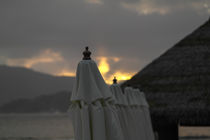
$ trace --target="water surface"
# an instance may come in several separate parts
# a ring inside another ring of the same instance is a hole
[[[7,115],[1,114],[0,117],[0,140],[52,140],[71,140],[73,137],[73,129],[71,120],[70,115],[66,114],[13,114]]]
[[[9,114],[11,115],[5,114],[0,114],[0,140],[73,140],[74,135],[73,130],[73,128],[71,120],[71,116],[68,114],[53,113],[55,114]],[[203,139],[205,138],[193,138],[187,139],[182,137],[189,136],[210,136],[210,127],[180,127],[179,130],[179,134],[182,138],[179,139],[182,140],[210,140],[209,138]]]

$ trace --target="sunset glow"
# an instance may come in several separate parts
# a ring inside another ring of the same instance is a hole
[[[97,57],[96,62],[97,60],[99,70],[102,75],[104,79],[107,84],[112,84],[112,79],[113,81],[114,76],[116,76],[118,80],[118,82],[122,82],[123,81],[128,80],[135,74],[132,72],[124,72],[126,71],[122,70],[123,71],[117,70],[118,71],[112,70],[110,62],[109,64],[110,60],[112,62],[115,64],[120,61],[120,58],[116,57],[107,57],[103,56],[101,57]],[[75,73],[77,73],[69,69],[64,69],[54,75],[59,76],[64,76],[75,77]]]
[[[99,66],[98,67],[102,75],[106,75],[106,73],[110,71],[110,67],[107,61],[107,58],[105,57],[100,57],[99,60]]]
[[[55,51],[50,49],[47,49],[42,51],[35,56],[29,57],[29,58],[9,59],[7,60],[7,64],[10,66],[22,66],[28,68],[34,69],[39,71],[36,66],[42,64],[46,65],[50,64],[52,65],[56,64],[60,67],[55,66],[54,68],[56,68],[54,71],[49,73],[52,74],[56,76],[64,76],[75,77],[76,75],[76,69],[71,67],[70,68],[66,67],[66,65],[68,61],[63,57],[61,53]],[[113,81],[114,76],[116,76],[118,80],[118,82],[123,82],[121,81],[129,80],[134,74],[134,72],[129,72],[124,69],[115,69],[111,67],[114,65],[118,65],[118,61],[119,63],[122,59],[118,57],[112,57],[100,56],[95,58],[98,65],[98,68],[104,79],[107,84],[112,84],[112,79]],[[47,69],[46,72],[48,71]]]
[[[124,72],[123,70],[121,71],[119,70],[115,71],[111,71],[110,65],[108,60],[112,60],[115,64],[116,63],[120,61],[120,58],[114,57],[109,57],[111,58],[106,57],[102,56],[104,57],[100,57],[96,60],[98,60],[98,67],[103,77],[107,84],[111,84],[113,83],[112,79],[113,81],[114,76],[116,76],[118,80],[118,82],[123,82],[121,81],[129,80],[134,74],[134,72]]]
[[[132,77],[135,73],[126,72],[122,72],[118,71],[114,73],[108,77],[104,77],[105,80],[107,84],[112,84],[113,82],[113,78],[116,77],[118,81],[118,83],[123,81],[131,79]]]
[[[68,70],[63,70],[55,75],[60,76],[64,76],[75,77],[75,72],[72,72]]]
[[[91,4],[100,4],[100,5],[104,3],[100,0],[84,0],[87,2]]]
[[[54,65],[55,70],[50,72],[50,70],[49,69],[49,73],[54,75],[57,76],[62,76],[75,77],[76,75],[76,69],[72,67],[65,67],[68,63],[68,61],[63,57],[61,53],[58,52],[51,49],[45,49],[36,55],[28,58],[8,59],[6,63],[10,66],[21,66],[39,71],[39,67],[36,66],[44,64],[48,69],[47,65]],[[112,67],[118,65],[121,60],[122,62],[122,58],[116,57],[97,56],[99,57],[96,57],[96,61],[98,65],[98,68],[104,79],[107,84],[112,84],[112,79],[113,81],[114,76],[116,76],[118,80],[118,82],[123,82],[121,81],[129,80],[134,74],[134,72],[126,71],[126,69],[124,69],[114,68]],[[48,70],[44,71],[47,72]]]
[[[30,57],[32,58],[27,58],[13,59],[9,59],[7,60],[7,64],[10,66],[23,66],[27,68],[31,68],[35,65],[43,63],[54,63],[60,61],[64,60],[63,59],[63,58],[60,53],[56,52],[54,52],[54,51],[50,49],[46,49],[41,52],[36,56]]]
[[[128,80],[132,77],[134,73],[130,73],[117,71],[117,72],[112,75],[116,76],[119,81],[124,80]]]

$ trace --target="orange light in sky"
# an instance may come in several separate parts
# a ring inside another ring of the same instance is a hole
[[[126,81],[124,80],[128,80],[135,74],[132,72],[123,72],[119,70],[117,71],[113,71],[111,75],[110,73],[108,76],[108,72],[110,72],[110,66],[108,62],[108,57],[99,57],[98,60],[99,60],[99,64],[98,67],[103,77],[107,84],[112,84],[112,79],[113,81],[114,76],[116,76],[119,82]],[[111,59],[116,63],[120,61],[120,59],[116,57],[112,58],[109,59]]]
[[[100,57],[99,60],[99,66],[98,67],[102,75],[104,75],[108,72],[110,71],[110,67],[107,61],[107,58],[105,57]]]
[[[117,71],[118,72],[114,72],[111,76],[107,77],[105,77],[105,81],[109,84],[112,84],[113,83],[113,79],[115,75],[118,81],[118,83],[123,81],[131,79],[134,74],[134,73],[127,72],[123,72]]]
[[[63,59],[62,55],[58,52],[54,52],[54,51],[50,49],[46,49],[36,56],[35,56],[28,58],[13,59],[9,59],[7,60],[7,64],[10,66],[23,66],[27,68],[32,68],[34,65],[46,63],[53,63],[63,61]]]
[[[38,55],[27,58],[12,59],[8,59],[6,63],[10,66],[22,66],[28,68],[35,68],[36,65],[40,64],[44,64],[61,63],[66,64],[66,62],[61,53],[57,52],[54,51],[50,49],[46,49],[46,50],[41,51]],[[117,57],[107,57],[103,56],[97,58],[98,63],[98,67],[103,77],[107,84],[112,84],[112,79],[113,81],[114,76],[116,76],[119,82],[126,80],[128,80],[135,74],[132,72],[128,72],[124,70],[119,69],[115,70],[111,69],[111,65],[109,64],[113,64],[117,65],[117,63],[121,61],[121,58]],[[60,71],[55,72],[51,73],[57,76],[66,76],[75,77],[76,73],[71,70],[72,69],[60,68]]]
[[[117,77],[117,79],[121,81],[122,80],[127,80],[131,79],[131,78],[134,73],[130,73],[117,71],[117,73],[116,71],[113,75]]]
[[[63,70],[55,75],[60,76],[64,76],[75,77],[76,74],[75,73],[68,70]]]

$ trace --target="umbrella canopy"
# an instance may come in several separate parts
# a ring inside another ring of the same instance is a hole
[[[72,94],[71,101],[72,103],[70,109],[73,115],[73,121],[75,137],[75,140],[124,140],[118,116],[116,110],[114,106],[114,99],[111,92],[109,88],[106,84],[101,75],[96,64],[90,57],[91,53],[86,46],[86,51],[83,53],[84,57],[82,61],[80,61],[77,68],[76,79]]]
[[[129,116],[128,118],[129,109],[127,100],[121,89],[121,88],[118,83],[117,85],[117,81],[116,77],[114,77],[113,82],[113,83],[110,87],[110,89],[112,93],[115,98],[116,102],[115,100],[115,104],[117,111],[118,115],[122,129],[125,140],[131,140],[131,138],[129,136],[129,130],[130,132],[129,125]]]
[[[128,104],[131,106],[137,106],[139,103],[138,97],[137,99],[135,92],[134,94],[133,89],[133,88],[129,86],[130,87],[125,87],[124,91],[126,98],[127,96]]]
[[[130,129],[133,131],[130,131],[131,139],[134,140],[138,139],[143,140],[147,140],[145,128],[146,127],[144,113],[141,107],[140,106],[140,101],[137,93],[135,93],[133,88],[129,86],[130,87],[125,87],[124,92],[128,100],[129,108],[128,112],[129,116]]]
[[[137,100],[137,104],[143,107],[145,107],[149,108],[149,105],[145,97],[145,96],[144,92],[141,92],[138,88],[134,88],[133,91],[133,93],[135,97]]]
[[[144,131],[146,135],[146,140],[153,140],[155,139],[154,136],[152,125],[151,120],[149,108],[149,106],[146,100],[145,96],[143,92],[139,92],[141,91],[137,88],[133,89],[133,93],[137,96],[135,97],[138,97],[140,110],[144,113],[141,114],[141,118],[143,119],[144,125],[144,130],[146,131]]]
[[[114,77],[113,82],[113,83],[110,87],[110,89],[115,99],[115,103],[116,105],[120,105],[127,106],[128,104],[127,100],[125,96],[122,91],[121,87],[120,87],[118,83],[117,85],[117,81],[116,77]]]
[[[71,100],[74,101],[83,101],[87,103],[90,103],[99,99],[109,99],[113,98],[113,97],[108,87],[104,81],[97,67],[96,63],[92,60],[84,60],[80,61],[77,68],[76,79],[76,84],[74,85]]]

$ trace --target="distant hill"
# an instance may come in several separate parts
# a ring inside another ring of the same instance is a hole
[[[59,77],[41,73],[39,72],[33,71],[33,70],[20,67],[11,67],[3,65],[0,65],[0,106],[10,101],[22,98],[32,98],[40,95],[47,94],[51,94],[60,91],[71,91],[74,79],[73,77]]]
[[[53,112],[66,112],[69,107],[70,102],[70,98],[71,92],[64,91],[49,95],[43,95],[36,97],[32,99],[18,99],[5,104],[4,105],[0,107],[0,113],[34,113]]]

